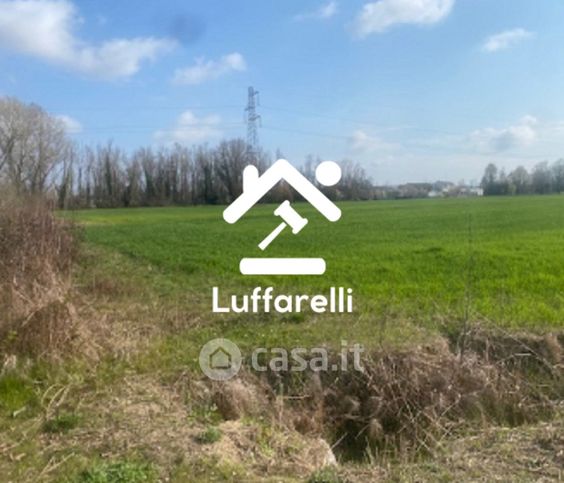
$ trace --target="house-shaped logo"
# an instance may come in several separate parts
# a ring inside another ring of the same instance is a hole
[[[259,176],[257,167],[250,165],[243,170],[243,193],[224,210],[223,215],[225,221],[232,224],[236,222],[279,182],[283,180],[296,190],[300,195],[317,209],[328,221],[335,222],[341,218],[341,210],[301,173],[285,159],[279,159],[264,173]],[[321,258],[243,258],[240,263],[240,270],[242,274],[249,275],[320,275],[324,273],[326,268],[325,260]],[[270,244],[288,225],[294,234],[299,233],[309,221],[304,218],[291,206],[290,202],[286,200],[274,211],[275,215],[280,217],[283,221],[257,246],[264,251]],[[337,163],[330,161],[323,161],[316,169],[316,179],[322,186],[333,186],[341,179],[341,169]]]
[[[225,349],[221,345],[214,350],[214,351],[209,354],[209,367],[214,370],[225,370],[229,369],[232,365],[232,357],[230,353]]]
[[[217,338],[206,343],[202,348],[199,355],[199,364],[204,374],[213,380],[220,381],[225,381],[235,376],[241,368],[242,362],[242,355],[237,345],[227,339],[221,338]]]

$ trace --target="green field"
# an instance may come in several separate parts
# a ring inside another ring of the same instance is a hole
[[[137,266],[146,267],[152,275],[146,277],[156,292],[177,297],[192,296],[205,317],[211,318],[211,286],[219,286],[222,293],[247,293],[255,286],[274,286],[277,292],[321,294],[331,286],[352,287],[355,297],[355,321],[349,329],[359,328],[358,337],[380,322],[401,320],[424,326],[467,320],[515,328],[540,329],[562,326],[564,319],[564,196],[520,197],[362,202],[340,203],[344,215],[338,223],[329,223],[306,204],[295,203],[296,210],[311,221],[297,237],[287,229],[266,251],[267,256],[323,256],[327,263],[327,273],[322,276],[283,277],[248,277],[238,274],[238,261],[244,256],[262,256],[256,244],[280,222],[272,213],[276,205],[259,205],[235,225],[226,224],[221,217],[222,207],[155,208],[81,211],[70,215],[85,226],[85,237],[90,244],[104,247],[104,253],[116,251],[134,260]],[[314,316],[305,314],[297,319],[302,321]]]
[[[544,417],[537,393],[561,400],[561,379],[534,370],[505,376],[505,361],[515,352],[504,352],[505,343],[520,355],[532,343],[541,351],[543,368],[551,354],[549,332],[560,333],[564,318],[564,196],[361,202],[342,203],[342,220],[329,224],[304,203],[294,207],[311,221],[297,237],[288,230],[267,249],[271,256],[323,256],[328,264],[326,275],[301,277],[244,277],[237,272],[240,257],[261,255],[256,244],[278,224],[273,205],[259,205],[235,226],[223,222],[221,206],[97,210],[63,213],[82,226],[84,240],[68,297],[76,308],[79,346],[68,358],[29,362],[18,356],[16,368],[0,370],[0,473],[6,481],[180,481],[306,481],[370,481],[386,467],[391,481],[490,481],[499,477],[527,481],[539,479],[538,460],[552,477],[559,474],[558,449],[563,417],[545,423],[534,418]],[[323,380],[322,405],[329,412],[318,415],[311,374],[284,373],[280,380],[251,370],[250,348],[328,348],[334,357],[342,339],[365,346],[369,373],[353,380],[329,371]],[[255,287],[272,285],[278,294],[324,294],[331,285],[354,289],[355,311],[351,314],[318,314],[308,311],[298,314],[213,314],[210,289],[217,285],[223,295],[248,293]],[[202,345],[218,336],[232,340],[241,348],[244,367],[232,384],[210,383],[197,363]],[[390,452],[368,457],[363,448],[341,438],[350,431],[354,438],[364,433],[375,395],[410,423],[389,427]],[[427,419],[412,416],[436,407],[420,397],[431,395],[441,404],[456,392],[456,401],[476,401],[466,412],[449,414],[443,407],[431,456],[417,448],[401,457],[398,427],[417,438]],[[330,446],[338,445],[339,471],[356,477],[346,480],[315,478],[314,464],[302,466],[301,451],[319,444],[320,435]],[[453,362],[461,360],[460,330],[494,325],[502,331],[476,331],[478,348],[483,334],[506,332],[502,339],[488,338],[502,350],[496,369],[477,349],[464,365]],[[229,388],[242,387],[257,398],[234,422],[218,405],[218,401],[242,400]],[[344,433],[332,415],[348,416],[346,402],[353,396],[363,404],[358,424]],[[511,415],[531,409],[531,425],[513,426]],[[302,434],[295,425],[297,414],[320,424]],[[412,367],[405,377],[381,378]],[[397,389],[413,386],[407,396],[398,396]],[[467,467],[452,464],[453,460],[468,463]]]

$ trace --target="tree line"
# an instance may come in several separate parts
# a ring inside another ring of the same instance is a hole
[[[242,192],[242,170],[248,163],[256,166],[262,174],[273,162],[272,156],[266,151],[251,152],[243,139],[224,140],[212,148],[206,144],[189,147],[177,144],[171,147],[144,147],[128,153],[111,142],[94,147],[77,145],[69,139],[62,121],[35,104],[25,104],[13,98],[0,98],[0,187],[20,195],[48,195],[55,199],[60,208],[119,207],[212,204],[228,204]],[[349,160],[340,163],[344,174],[336,187],[319,187],[331,198],[337,200],[351,200],[370,199],[373,194],[372,184],[359,164]],[[298,195],[282,181],[269,194],[265,201],[294,200]],[[315,184],[315,167],[321,160],[309,155],[301,168],[302,173]],[[274,158],[284,157],[279,150]]]
[[[564,158],[553,163],[545,162],[538,163],[530,173],[522,165],[507,174],[504,169],[500,170],[495,164],[491,163],[486,167],[481,183],[485,195],[504,195],[527,194],[539,194],[564,193]]]
[[[214,204],[228,204],[242,192],[242,171],[247,164],[254,164],[262,174],[276,159],[285,156],[278,150],[274,156],[262,149],[251,153],[243,139],[222,140],[216,147],[205,144],[189,147],[178,144],[166,147],[143,147],[128,153],[111,142],[96,146],[80,146],[69,139],[63,122],[35,104],[25,104],[14,98],[0,97],[0,189],[4,192],[10,191],[17,195],[48,195],[63,209],[87,208]],[[552,163],[544,162],[537,164],[530,173],[522,165],[509,173],[493,164],[487,165],[481,184],[485,195],[544,194],[564,192],[564,159]],[[389,188],[375,187],[359,164],[349,159],[341,163],[343,174],[341,181],[334,187],[317,186],[332,200],[364,200],[402,197]],[[263,200],[268,202],[291,201],[300,197],[282,181]],[[309,155],[299,170],[315,185],[315,168],[321,159]]]

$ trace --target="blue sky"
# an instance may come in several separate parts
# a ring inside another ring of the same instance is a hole
[[[245,137],[244,110],[248,85],[260,90],[262,125],[259,134],[262,145],[273,152],[278,147],[291,162],[299,165],[308,153],[335,160],[347,158],[359,161],[377,184],[436,180],[478,180],[490,160],[509,170],[520,164],[530,167],[540,161],[564,158],[564,2],[557,0],[490,0],[270,1],[171,1],[149,2],[115,1],[0,0],[0,93],[36,103],[66,120],[71,135],[80,143],[99,143],[109,139],[129,150],[142,145],[213,143],[224,137]]]

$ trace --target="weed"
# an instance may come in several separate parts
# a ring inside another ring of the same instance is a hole
[[[333,467],[329,466],[319,470],[315,472],[308,478],[307,483],[343,483],[343,479],[338,475],[337,470]]]
[[[30,381],[27,379],[15,374],[7,374],[3,376],[0,376],[0,409],[5,409],[11,413],[18,411],[27,406],[35,407],[38,403],[38,398]]]
[[[63,412],[48,420],[42,425],[42,430],[47,433],[64,433],[73,429],[78,426],[81,418],[78,414],[71,412]]]
[[[254,479],[250,479],[248,473],[243,466],[230,462],[220,461],[214,457],[201,457],[182,464],[175,471],[171,479],[174,483],[198,483],[206,481],[210,481],[219,482],[217,481],[238,483],[244,481],[254,481]]]
[[[200,433],[197,438],[198,442],[202,444],[212,444],[219,441],[222,437],[222,433],[220,429],[214,426],[210,426]]]
[[[80,480],[85,483],[127,483],[150,482],[156,481],[157,477],[156,472],[152,466],[146,463],[123,461],[116,461],[112,462],[106,462],[100,463],[81,473]]]
[[[192,421],[203,423],[209,425],[213,425],[217,424],[223,420],[222,416],[218,411],[216,406],[212,404],[205,405],[194,405],[191,411],[189,418]]]

